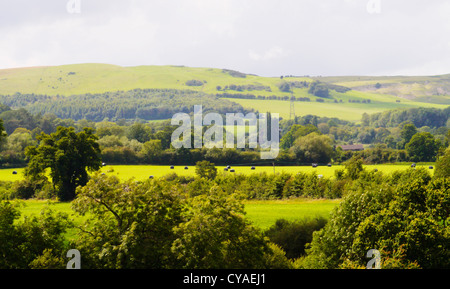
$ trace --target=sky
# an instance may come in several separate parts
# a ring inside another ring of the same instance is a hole
[[[181,65],[195,67],[225,68],[262,76],[293,75],[297,76],[390,75],[434,75],[450,73],[450,1],[445,0],[206,0],[15,0],[0,0],[0,69],[20,67],[59,65],[83,63],[104,63],[125,66],[154,65]]]

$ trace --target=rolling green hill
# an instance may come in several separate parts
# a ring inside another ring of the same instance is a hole
[[[411,76],[407,77],[403,76],[381,77],[356,76],[352,77],[330,77],[316,78],[314,79],[330,83],[345,86],[361,92],[371,92],[379,94],[384,94],[393,95],[402,98],[410,99],[422,102],[437,103],[450,105],[450,74],[445,75],[427,76]]]
[[[104,64],[77,64],[73,65],[8,69],[0,70],[0,95],[31,94],[53,96],[67,96],[86,94],[96,94],[137,89],[169,89],[183,91],[191,90],[231,100],[246,108],[266,112],[278,113],[285,118],[290,118],[290,98],[295,97],[295,114],[299,116],[310,114],[321,116],[335,117],[351,121],[360,121],[363,113],[374,113],[397,108],[424,107],[446,108],[450,103],[450,75],[422,77],[324,77],[317,78],[307,77],[262,77],[225,69],[197,68],[178,66],[146,66],[126,67]],[[310,93],[308,88],[314,80],[326,84],[334,84],[342,87],[346,90],[330,89],[328,98],[318,97]],[[289,84],[287,91],[281,88],[285,83]],[[46,98],[47,103],[52,98]]]

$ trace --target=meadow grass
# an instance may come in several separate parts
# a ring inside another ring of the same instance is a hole
[[[75,226],[81,225],[87,218],[87,216],[81,216],[77,214],[72,210],[70,202],[60,202],[48,200],[33,200],[22,201],[22,200],[13,201],[21,204],[20,208],[21,216],[19,219],[19,221],[24,219],[26,217],[31,217],[33,216],[38,217],[45,208],[48,208],[55,212],[59,212],[64,213],[68,215],[70,220],[72,220]],[[67,230],[64,236],[67,241],[74,240],[77,236],[78,229],[76,227],[72,227]]]
[[[347,94],[337,94],[336,99],[342,99],[343,103],[334,103],[334,100],[327,99],[323,104],[315,101],[305,102],[294,102],[295,116],[315,115],[321,117],[337,118],[353,122],[360,122],[364,113],[372,114],[394,109],[421,107],[438,108],[442,109],[447,107],[447,105],[416,102],[402,99],[400,103],[392,100],[392,96],[380,95],[376,95],[375,100],[370,103],[348,103],[349,99],[355,100],[374,99],[367,94],[365,95],[359,92],[347,92]],[[283,119],[290,119],[290,101],[276,100],[250,99],[243,99],[225,98],[229,100],[237,103],[248,109],[253,109],[262,113],[270,112],[279,114]]]
[[[257,227],[264,230],[267,229],[274,224],[277,219],[284,219],[292,221],[308,218],[323,217],[328,219],[333,208],[339,204],[340,200],[323,200],[301,199],[295,199],[291,200],[248,201],[244,202],[246,217],[251,222]],[[71,203],[65,202],[44,201],[38,200],[29,200],[25,201],[19,201],[24,205],[20,207],[21,214],[21,218],[34,216],[38,216],[45,207],[50,207],[53,211],[66,213],[73,220],[76,225],[80,225],[87,217],[75,214],[71,207]],[[71,228],[65,235],[67,240],[76,238],[77,228]]]
[[[131,179],[142,180],[149,179],[152,175],[155,179],[169,174],[174,173],[180,176],[195,176],[195,166],[188,166],[188,170],[183,166],[175,166],[172,170],[170,165],[107,165],[101,168],[100,172],[110,175],[114,175],[123,181]],[[333,165],[332,167],[322,166],[315,168],[311,166],[261,166],[256,165],[254,171],[251,166],[231,166],[235,170],[235,174],[245,174],[245,175],[264,172],[269,174],[274,173],[279,173],[284,172],[294,174],[301,172],[308,173],[316,173],[326,178],[333,178],[336,170],[346,168],[342,165]],[[364,168],[371,170],[377,169],[387,175],[395,171],[410,169],[410,164],[382,164],[380,165],[365,165]],[[0,169],[0,181],[18,181],[23,179],[23,168],[17,169]],[[224,171],[225,166],[217,166],[218,173],[234,174],[233,173]],[[433,164],[419,163],[416,168],[428,168],[431,164],[434,168]],[[434,174],[434,169],[429,171]],[[18,174],[13,174],[14,170]]]
[[[279,219],[284,219],[290,221],[301,220],[306,218],[313,219],[311,218],[322,217],[328,220],[333,209],[339,204],[340,200],[323,200],[301,199],[295,199],[291,200],[281,200],[259,201],[245,201],[245,210],[247,214],[247,218],[257,227],[266,230],[271,226]]]

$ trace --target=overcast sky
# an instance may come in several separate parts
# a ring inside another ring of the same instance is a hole
[[[231,0],[41,0],[0,0],[0,68],[5,68],[83,63],[105,63],[126,66],[149,65],[182,65],[196,67],[226,68],[264,76],[297,75],[431,75],[450,73],[450,1],[446,0]]]

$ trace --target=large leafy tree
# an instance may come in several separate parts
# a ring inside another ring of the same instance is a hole
[[[409,123],[404,125],[400,133],[401,137],[403,141],[403,146],[407,144],[417,132],[417,129],[414,124],[411,124]]]
[[[7,135],[4,128],[3,121],[4,120],[0,119],[0,147],[6,140]]]
[[[46,170],[50,168],[50,174],[53,184],[58,196],[61,201],[68,201],[74,199],[75,195],[75,191],[78,186],[84,186],[88,181],[88,171],[96,171],[101,167],[100,148],[97,142],[97,137],[93,134],[92,129],[86,128],[77,134],[74,128],[70,128],[58,127],[56,132],[49,135],[43,133],[36,138],[41,142],[38,147],[28,147],[25,152],[26,155],[29,159],[29,164],[25,171],[26,176],[31,179],[38,179],[43,177]]]
[[[449,238],[450,184],[447,179],[439,178],[433,180],[429,172],[424,169],[412,169],[402,172],[395,172],[391,178],[386,178],[384,185],[369,187],[362,185],[362,179],[357,179],[361,186],[353,192],[348,193],[333,213],[332,217],[323,230],[315,233],[307,256],[302,265],[307,268],[332,268],[365,267],[368,261],[365,254],[372,249],[381,251],[381,268],[449,268],[450,236]]]
[[[436,155],[439,149],[440,145],[440,141],[434,138],[432,134],[428,132],[421,132],[423,133],[418,133],[414,135],[411,139],[406,145],[406,150],[412,160],[417,162],[422,161],[434,161]]]
[[[38,217],[34,216],[28,216],[22,217],[20,213],[21,209],[17,203],[11,203],[7,201],[0,201],[0,257],[0,269],[28,269],[32,268],[53,269],[60,269],[64,268],[64,254],[67,249],[65,244],[64,235],[71,224],[66,213],[56,213],[49,208],[45,208]]]
[[[201,161],[196,163],[196,166],[195,171],[196,169],[196,174],[200,177],[210,179],[214,179],[217,175],[217,168],[216,168],[214,163],[210,163],[209,161]]]
[[[333,148],[332,146],[333,142],[329,136],[323,135],[314,132],[299,138],[294,142],[294,146],[290,150],[296,155],[298,160],[305,163],[313,162],[322,163],[329,163],[333,155]]]
[[[448,148],[447,148],[443,155],[439,157],[436,163],[436,167],[435,174],[436,177],[441,177],[446,178],[450,177],[450,147]]]
[[[271,247],[260,231],[251,225],[244,215],[244,208],[237,195],[225,193],[218,186],[201,188],[195,197],[189,197],[185,191],[185,186],[176,181],[168,181],[163,178],[141,182],[130,180],[123,183],[115,176],[104,176],[96,172],[86,186],[77,188],[77,197],[73,202],[73,208],[78,214],[86,215],[86,221],[80,228],[80,233],[71,246],[80,250],[83,260],[83,268],[110,269],[172,269],[273,268],[288,268],[290,264],[282,253]]]

